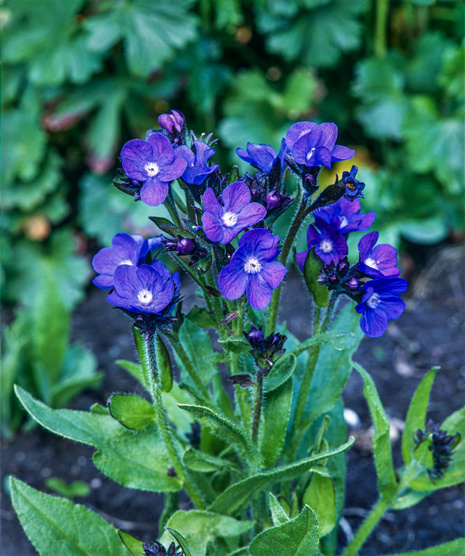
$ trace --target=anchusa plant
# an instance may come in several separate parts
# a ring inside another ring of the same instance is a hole
[[[400,317],[406,306],[400,297],[407,289],[407,282],[401,278],[394,247],[378,243],[378,232],[370,231],[376,213],[362,213],[364,183],[358,180],[356,165],[325,188],[319,182],[321,169],[352,158],[354,150],[337,144],[338,129],[334,123],[299,122],[291,126],[277,153],[270,145],[249,143],[236,153],[256,170],[241,176],[236,166],[225,174],[211,160],[215,153],[211,135],[196,137],[188,128],[184,115],[175,109],[159,118],[160,129],[148,130],[145,140],[132,139],[121,149],[121,166],[115,186],[150,206],[165,205],[170,218],[151,217],[159,229],[151,239],[121,233],[94,257],[95,286],[108,290],[107,301],[130,317],[140,363],[118,361],[137,379],[152,399],[134,394],[111,394],[106,407],[94,405],[90,412],[51,409],[18,388],[18,397],[32,416],[49,430],[96,448],[94,463],[104,474],[128,488],[165,493],[165,507],[151,541],[144,543],[125,531],[116,529],[86,508],[38,492],[17,480],[12,481],[13,502],[26,532],[42,555],[66,549],[67,554],[158,556],[252,555],[301,556],[336,554],[338,525],[344,508],[345,452],[354,444],[347,436],[341,394],[353,367],[363,376],[374,428],[373,451],[378,478],[379,500],[342,555],[355,555],[387,509],[407,508],[437,489],[463,481],[465,412],[462,408],[440,425],[425,424],[429,394],[437,367],[425,374],[408,411],[402,445],[403,466],[395,471],[392,459],[388,420],[370,375],[352,358],[364,334],[375,338],[385,333],[389,321]],[[295,259],[314,307],[309,317],[309,337],[301,342],[278,322],[282,284]],[[164,265],[168,256],[196,283],[200,304],[185,312],[179,274]],[[294,214],[286,237],[274,234],[274,221],[288,209]],[[292,250],[299,232],[306,225],[308,250],[296,253]],[[352,232],[365,232],[358,244],[358,253],[350,253],[347,238]],[[183,489],[189,498],[188,509],[180,509],[178,494]],[[173,379],[173,362],[179,369],[179,382]]]

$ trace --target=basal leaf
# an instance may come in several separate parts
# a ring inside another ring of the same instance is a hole
[[[296,357],[292,352],[279,359],[275,365],[272,368],[269,373],[265,378],[264,383],[264,390],[269,393],[280,387],[283,384],[291,377],[297,366],[297,361]]]
[[[302,502],[310,507],[315,513],[318,519],[320,537],[324,537],[334,529],[337,520],[336,511],[336,497],[335,486],[331,477],[323,475],[319,473],[314,473],[308,486],[303,495]]]
[[[151,403],[139,396],[128,394],[114,394],[109,398],[108,407],[111,416],[125,427],[131,430],[145,430],[148,426],[154,422],[155,418],[154,409]]]
[[[68,499],[51,496],[40,492],[12,477],[10,485],[13,505],[23,528],[32,543],[41,556],[49,556],[53,554],[72,554],[78,556],[98,555],[103,556],[126,556],[127,552],[119,539],[116,529],[98,515],[84,506],[76,505]]]
[[[268,500],[269,502],[269,507],[273,522],[275,526],[281,525],[289,521],[289,518],[286,512],[277,499],[270,491]]]
[[[137,434],[126,429],[109,415],[70,410],[53,410],[37,400],[20,387],[16,387],[17,396],[26,409],[35,420],[50,431],[65,437],[98,448],[93,457],[95,465],[104,474],[125,487],[156,492],[173,492],[182,489],[182,484],[177,478],[167,475],[171,464],[156,427],[151,425],[144,431]]]
[[[251,543],[249,549],[251,556],[268,556],[271,554],[274,556],[316,556],[318,552],[319,537],[318,520],[311,508],[306,505],[297,517],[281,525],[267,529],[255,537]]]
[[[370,376],[359,363],[352,361],[354,368],[361,374],[365,384],[363,392],[368,404],[374,427],[373,448],[378,481],[378,490],[381,495],[391,496],[397,487],[397,482],[392,459],[392,453],[390,435],[389,436],[390,425],[374,383]]]

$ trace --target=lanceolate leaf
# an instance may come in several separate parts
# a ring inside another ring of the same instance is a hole
[[[315,255],[313,247],[309,251],[305,260],[304,269],[304,276],[307,287],[316,305],[320,307],[328,307],[329,291],[327,287],[322,285],[317,282],[317,278],[319,277],[323,264],[320,258]]]
[[[143,543],[139,540],[123,530],[118,530],[118,534],[121,540],[124,545],[129,551],[133,556],[144,556],[145,552],[143,548]]]
[[[318,530],[318,521],[312,509],[306,505],[300,514],[295,518],[281,525],[270,528],[264,531],[254,538],[249,548],[251,556],[316,556],[318,552],[319,537]]]
[[[115,394],[109,398],[108,406],[111,416],[125,427],[132,430],[144,430],[155,421],[154,409],[151,403],[137,395],[125,394]]]
[[[415,432],[419,429],[423,430],[425,427],[426,415],[429,399],[431,389],[438,367],[434,367],[425,375],[417,389],[411,401],[408,411],[402,439],[402,454],[404,462],[407,466],[410,463],[415,446],[414,439]]]
[[[397,487],[396,477],[393,464],[390,435],[389,433],[390,427],[389,422],[373,381],[369,374],[357,363],[352,361],[353,366],[362,376],[365,383],[364,390],[364,394],[368,404],[374,427],[373,448],[378,481],[378,490],[381,495],[390,496]]]
[[[291,377],[297,366],[297,361],[296,356],[292,353],[291,353],[280,358],[266,377],[264,381],[264,390],[269,393],[278,388]]]
[[[230,486],[222,493],[218,497],[209,508],[212,511],[229,515],[233,514],[245,508],[255,497],[259,493],[269,489],[275,484],[281,481],[288,481],[298,477],[302,474],[311,469],[315,464],[332,456],[345,451],[351,447],[354,441],[352,437],[347,442],[336,449],[318,454],[287,466],[280,467],[271,471],[260,473],[238,482]]]
[[[16,387],[17,396],[31,416],[44,427],[57,434],[97,448],[93,458],[95,465],[104,474],[126,487],[156,492],[173,492],[182,489],[182,484],[180,479],[167,475],[171,464],[155,425],[151,425],[144,431],[137,434],[124,428],[108,414],[68,410],[53,410],[37,400],[20,387]]]
[[[303,503],[311,507],[317,516],[320,529],[320,537],[323,537],[332,531],[336,524],[336,497],[335,486],[330,476],[323,475],[319,473],[314,473],[310,483],[305,492],[302,499]]]
[[[175,538],[184,553],[184,556],[193,556],[189,546],[185,538],[176,530],[170,527],[166,527],[167,531]]]
[[[53,554],[66,554],[80,556],[98,555],[103,556],[127,556],[127,552],[118,536],[116,529],[95,513],[81,505],[76,505],[68,499],[60,498],[42,493],[16,479],[11,478],[11,488],[12,502],[19,519],[28,537],[41,556],[49,556]]]
[[[161,386],[162,392],[168,392],[172,389],[173,385],[173,374],[171,362],[169,353],[165,345],[160,336],[157,336],[156,341],[156,349],[157,369]]]
[[[289,521],[289,517],[273,493],[269,492],[269,505],[271,516],[272,514],[273,523],[275,526],[280,525]]]

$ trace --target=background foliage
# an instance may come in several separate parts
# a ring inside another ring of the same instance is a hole
[[[56,292],[69,312],[82,297],[90,269],[83,255],[97,243],[107,245],[116,231],[145,232],[149,209],[122,196],[110,186],[119,150],[127,139],[144,136],[145,130],[156,125],[156,117],[174,107],[185,112],[191,128],[221,135],[216,163],[238,163],[234,148],[245,147],[246,140],[277,146],[288,127],[297,120],[335,121],[340,129],[340,143],[356,147],[360,178],[370,185],[366,188],[366,210],[377,209],[377,219],[385,240],[398,245],[402,238],[417,243],[434,243],[463,228],[463,183],[464,51],[462,21],[463,4],[459,1],[391,0],[253,0],[175,0],[156,2],[149,0],[39,0],[5,1],[0,13],[3,30],[3,179],[1,228],[2,300],[32,308],[51,271],[60,280]]]

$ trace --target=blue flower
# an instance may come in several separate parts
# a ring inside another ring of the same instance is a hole
[[[289,149],[292,152],[295,162],[311,167],[322,166],[331,167],[331,163],[337,161],[348,160],[354,156],[355,150],[335,144],[337,139],[338,129],[335,123],[323,123],[319,125],[311,122],[300,122],[291,126],[286,135],[286,142]]]
[[[187,164],[185,160],[177,155],[168,138],[159,133],[152,133],[147,140],[134,139],[127,142],[122,148],[121,157],[123,168],[129,178],[142,183],[142,187],[140,191],[140,199],[149,206],[157,206],[163,203],[167,196],[170,182],[180,177],[185,171]]]
[[[156,261],[150,265],[143,265],[138,267],[127,265],[121,265],[116,268],[113,278],[114,288],[107,297],[107,301],[118,307],[134,313],[160,314],[172,304],[175,295],[179,289],[179,276],[176,272],[172,277],[169,271],[161,261]]]
[[[166,114],[161,114],[158,118],[158,122],[160,126],[171,134],[180,134],[185,124],[185,116],[180,111],[176,110],[172,110]]]
[[[92,264],[94,269],[99,275],[92,280],[93,284],[99,288],[104,289],[113,287],[113,276],[116,269],[121,265],[138,266],[148,253],[162,246],[161,236],[145,240],[141,235],[130,235],[126,233],[117,233],[112,240],[112,247],[107,247],[102,249],[93,257]]]
[[[323,220],[319,218],[315,218],[315,224],[308,227],[307,234],[307,240],[308,248],[315,247],[314,253],[326,264],[333,262],[336,264],[348,253],[348,247],[345,237],[339,232],[335,230]],[[297,262],[303,273],[305,261],[308,251],[296,254]]]
[[[368,276],[375,278],[397,278],[402,271],[396,267],[397,263],[397,252],[395,248],[388,244],[375,245],[379,237],[379,233],[374,231],[363,236],[358,245],[360,256],[360,260],[358,266],[359,270]]]
[[[253,166],[254,166],[266,174],[269,174],[278,160],[280,161],[281,169],[281,173],[284,169],[285,165],[285,155],[289,152],[284,138],[281,143],[280,150],[277,156],[273,147],[265,144],[259,144],[247,143],[246,150],[238,148],[236,152],[239,157]]]
[[[376,215],[375,211],[365,214],[360,214],[361,208],[360,201],[357,199],[351,202],[343,197],[340,200],[323,208],[314,211],[314,216],[323,220],[333,228],[343,234],[347,234],[354,231],[362,232],[367,230],[371,227]]]
[[[372,280],[363,285],[364,293],[361,303],[356,306],[356,311],[361,314],[360,325],[363,332],[370,337],[380,337],[386,330],[388,325],[388,321],[399,318],[405,308],[405,302],[398,297],[408,289],[408,284],[406,280],[398,278],[391,279],[385,278],[386,279]]]
[[[362,191],[365,187],[365,183],[361,182],[355,178],[358,171],[358,169],[354,164],[349,172],[344,171],[342,175],[342,183],[346,188],[346,192],[344,196],[347,200],[352,201],[359,197],[364,198]]]
[[[219,168],[218,164],[208,167],[207,162],[215,153],[215,149],[212,148],[207,144],[201,141],[194,141],[195,154],[191,149],[186,146],[181,146],[176,149],[176,153],[185,160],[187,165],[185,170],[181,177],[187,183],[193,185],[200,185],[213,173]]]
[[[214,242],[220,242],[224,245],[228,243],[240,232],[246,228],[261,221],[265,216],[267,211],[265,207],[258,203],[252,203],[250,191],[245,183],[239,181],[231,184],[225,188],[221,195],[223,206],[220,204],[211,188],[207,189],[203,197],[204,207],[205,211],[202,216],[203,228],[208,239]]]
[[[238,299],[246,292],[248,301],[254,309],[261,310],[267,307],[271,300],[273,290],[279,287],[287,271],[282,263],[275,260],[280,252],[277,248],[280,238],[272,235],[270,231],[263,229],[254,229],[247,232],[240,238],[238,248],[233,255],[230,262],[220,273],[218,282],[220,290],[223,296],[230,300]]]

